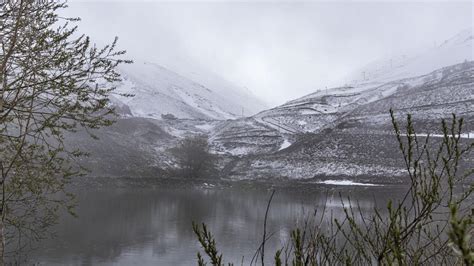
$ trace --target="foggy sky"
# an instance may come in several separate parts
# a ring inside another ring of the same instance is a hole
[[[414,50],[425,49],[438,44],[473,24],[473,5],[471,1],[463,2],[353,2],[233,2],[225,1],[203,2],[118,2],[72,1],[64,15],[82,17],[78,30],[88,35],[99,44],[110,42],[115,36],[119,37],[120,48],[127,50],[128,56],[134,59],[150,61],[170,67],[178,68],[196,65],[214,72],[237,85],[246,87],[257,96],[271,105],[278,104],[329,86],[343,85],[348,74],[374,60]]]

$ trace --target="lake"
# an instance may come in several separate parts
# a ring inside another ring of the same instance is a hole
[[[358,201],[362,209],[368,212],[377,204],[385,205],[387,198],[399,198],[406,189],[402,186],[341,186],[330,184],[302,184],[274,186],[262,184],[258,185],[233,183],[218,184],[211,182],[195,182],[188,184],[182,182],[178,184],[161,184],[133,186],[84,186],[75,190],[78,197],[77,219],[66,214],[62,216],[58,225],[54,227],[56,238],[43,240],[34,251],[29,252],[28,263],[38,263],[44,265],[196,265],[196,253],[201,250],[192,229],[192,221],[204,222],[215,236],[218,244],[219,251],[223,253],[225,262],[231,261],[239,265],[243,258],[245,265],[249,264],[262,238],[265,211],[272,189],[276,190],[268,216],[267,233],[272,236],[266,245],[267,259],[272,259],[275,250],[288,240],[290,230],[305,220],[304,218],[314,213],[315,208],[321,211],[326,204],[326,213],[338,218],[343,216],[340,195],[346,198],[349,194],[352,199]]]

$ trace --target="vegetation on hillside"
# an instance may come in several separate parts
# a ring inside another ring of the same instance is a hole
[[[206,136],[200,135],[196,136],[184,138],[175,148],[171,149],[172,154],[174,155],[177,161],[178,167],[176,170],[176,174],[183,177],[192,178],[203,178],[211,176],[216,172],[216,159],[215,155],[210,153],[208,140]]]
[[[405,129],[403,133],[391,110],[392,123],[402,156],[405,162],[410,185],[402,199],[398,201],[389,200],[385,209],[375,208],[370,216],[354,201],[348,200],[349,204],[343,205],[345,218],[341,220],[325,217],[325,211],[316,212],[312,220],[308,220],[303,226],[293,229],[288,243],[274,254],[272,260],[275,265],[410,265],[474,265],[474,210],[472,204],[473,183],[467,185],[463,182],[474,173],[474,168],[464,173],[458,171],[459,163],[462,157],[471,155],[474,143],[462,144],[460,138],[464,119],[457,119],[454,114],[451,123],[442,120],[443,141],[434,147],[430,141],[430,137],[418,137],[413,126],[412,118],[408,114]],[[210,231],[205,224],[200,225],[193,223],[193,229],[205,253],[209,258],[212,265],[224,265],[223,255],[218,252],[217,243]],[[266,224],[264,224],[263,240],[250,264],[265,263],[265,258]],[[198,265],[205,265],[205,260],[202,254],[198,252]]]

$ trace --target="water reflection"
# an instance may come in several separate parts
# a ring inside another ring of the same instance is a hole
[[[188,187],[189,188],[129,189],[117,189],[83,190],[77,192],[79,197],[78,218],[64,216],[55,230],[58,237],[40,242],[40,248],[30,255],[30,262],[51,265],[79,264],[84,265],[96,264],[133,265],[196,265],[195,257],[199,247],[191,228],[191,221],[205,222],[215,235],[220,249],[224,254],[226,261],[240,262],[245,255],[244,261],[248,263],[256,250],[261,236],[265,210],[270,191],[264,188],[249,189],[227,187],[208,189]],[[327,202],[326,212],[331,213],[334,218],[343,216],[343,211],[341,207],[340,192],[344,198],[349,195],[360,204],[361,208],[367,211],[374,207],[376,198],[379,204],[385,204],[386,197],[396,197],[401,194],[401,188],[396,189],[385,187],[368,188],[360,187],[355,188],[327,186],[316,186],[303,192],[298,189],[279,189],[275,195],[269,215],[267,231],[274,234],[267,244],[267,255],[287,240],[290,230],[296,223],[301,222],[304,215],[313,213],[315,207],[320,208]],[[343,204],[350,204],[346,199]]]

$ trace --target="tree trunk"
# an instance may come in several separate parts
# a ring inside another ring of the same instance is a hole
[[[5,250],[5,243],[4,226],[3,219],[0,219],[0,266],[4,266],[5,264],[4,260]]]

